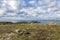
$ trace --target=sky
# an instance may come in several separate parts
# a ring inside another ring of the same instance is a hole
[[[60,0],[0,0],[0,21],[13,21],[14,22],[18,20],[60,20]]]

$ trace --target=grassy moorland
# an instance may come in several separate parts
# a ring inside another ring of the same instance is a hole
[[[9,25],[6,24],[4,25],[0,25],[0,40],[60,40],[60,25],[58,24],[7,24]]]

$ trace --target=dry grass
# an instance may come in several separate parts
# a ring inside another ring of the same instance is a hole
[[[60,25],[58,24],[23,24],[13,25],[15,24],[11,25],[12,24],[8,25],[0,25],[0,37],[1,35],[0,39],[5,37],[4,36],[4,35],[12,33],[13,33],[15,34],[11,36],[9,40],[60,40]]]

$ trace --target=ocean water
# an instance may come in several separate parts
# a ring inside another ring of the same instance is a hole
[[[15,21],[9,20],[11,21],[0,21],[3,22],[10,22],[14,23],[21,22],[27,22],[36,21],[40,24],[50,24],[48,23],[56,24],[60,24],[60,20],[13,20]]]
[[[40,24],[50,24],[48,23],[56,24],[60,24],[60,20],[26,20],[24,21],[23,19],[22,23],[23,21],[26,22],[36,21]],[[21,22],[21,21],[20,20],[20,22]]]
[[[37,21],[40,22],[42,24],[46,24],[50,23],[55,24],[60,24],[60,20],[39,20],[41,21]]]
[[[20,20],[17,22],[27,22],[36,21],[40,24],[50,24],[48,23],[56,24],[60,24],[60,20]]]

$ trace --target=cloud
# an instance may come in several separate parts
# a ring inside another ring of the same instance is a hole
[[[2,16],[4,14],[5,10],[1,8],[0,9],[0,16]]]
[[[35,3],[35,1],[33,0],[28,2],[30,3],[28,4],[34,5]]]
[[[33,7],[22,8],[20,11],[20,12],[24,12],[27,13],[27,14],[32,16],[33,17],[37,18],[41,19],[39,18],[46,19],[52,19],[59,18],[58,15],[59,12],[60,14],[60,9],[56,6],[56,2],[58,1],[54,0],[53,1],[51,0],[46,0],[48,1],[43,0],[39,0],[37,5],[34,9],[34,5]],[[29,2],[32,6],[32,4],[36,5],[34,0]],[[57,16],[57,17],[56,18],[56,16]]]
[[[2,14],[6,14],[9,15],[7,14],[14,16],[16,13],[17,15],[18,7],[18,2],[14,0],[3,0],[2,3],[0,10],[1,11],[0,14],[3,16]],[[10,11],[10,12],[6,12],[9,11]],[[12,11],[12,14],[11,12]]]
[[[30,0],[27,2],[24,0],[4,0],[1,6],[0,11],[1,11],[0,14],[1,16],[5,15],[5,17],[9,18],[10,17],[13,19],[12,17],[15,17],[21,19],[19,18],[29,19],[27,18],[32,19],[32,18],[35,19],[50,19],[48,20],[53,19],[59,18],[58,19],[60,18],[60,9],[59,2],[58,2],[55,0],[37,0],[39,1],[35,0]],[[37,1],[37,2],[36,3],[36,1]],[[7,17],[7,16],[8,16],[9,17]]]
[[[17,10],[18,6],[18,2],[14,0],[8,0],[6,3],[6,4],[9,8],[9,9],[13,10]]]
[[[46,10],[40,7],[35,8],[29,7],[31,8],[25,8],[24,10],[24,8],[19,11],[22,12],[26,12],[27,14],[32,16],[35,17],[40,14],[42,13],[43,15],[46,11]],[[39,14],[38,15],[38,13],[39,13]]]
[[[7,13],[6,16],[14,16],[12,17],[16,16],[16,13]]]

